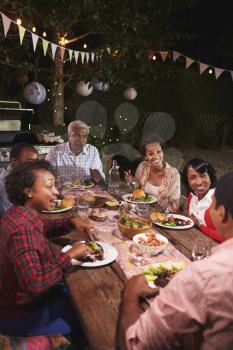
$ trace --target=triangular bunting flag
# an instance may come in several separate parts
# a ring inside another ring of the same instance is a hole
[[[62,62],[64,58],[65,48],[64,47],[60,47],[60,50],[61,60]]]
[[[220,76],[224,71],[225,70],[220,68],[214,67],[215,73],[215,77],[217,80]]]
[[[173,51],[173,62],[175,62],[181,55],[179,52]]]
[[[167,57],[169,52],[167,51],[160,51],[160,55],[161,55],[163,61],[165,61],[166,57]]]
[[[74,51],[70,49],[68,50],[69,52],[69,57],[71,63],[72,60],[73,52]]]
[[[233,82],[233,71],[230,71],[231,77]]]
[[[200,63],[199,61],[199,70],[201,75],[208,67],[208,65],[203,63]]]
[[[91,53],[91,60],[93,64],[95,58],[95,54],[93,53]]]
[[[85,53],[86,52],[80,52],[81,54],[81,59],[82,65],[84,63]]]
[[[36,34],[32,33],[31,32],[32,38],[33,48],[34,52],[35,52],[37,45],[38,40],[39,38]]]
[[[18,25],[19,33],[20,41],[20,45],[22,45],[23,40],[25,33],[26,29],[20,25]]]
[[[42,42],[44,54],[45,57],[46,54],[49,43],[50,42],[44,39],[42,39]]]
[[[196,61],[195,60],[188,57],[184,57],[186,58],[186,69],[191,66],[192,63]]]
[[[55,54],[57,49],[57,45],[53,43],[51,43],[51,49],[53,60],[55,58]]]
[[[6,16],[2,13],[1,13],[3,25],[5,38],[9,30],[11,22],[11,19]]]
[[[91,53],[86,53],[86,58],[87,64],[89,62],[90,54]]]
[[[79,51],[74,51],[75,62],[77,63],[79,55]]]

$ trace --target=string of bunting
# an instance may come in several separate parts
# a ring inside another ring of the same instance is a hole
[[[46,55],[49,45],[51,46],[51,51],[53,59],[55,58],[55,54],[58,47],[60,50],[60,54],[61,60],[63,60],[66,52],[68,52],[70,62],[72,62],[73,56],[76,64],[78,62],[78,58],[81,57],[82,65],[86,59],[86,63],[90,62],[95,63],[93,62],[99,58],[95,53],[91,52],[85,52],[68,49],[64,47],[51,42],[43,38],[32,32],[20,25],[15,22],[1,12],[2,19],[5,38],[10,28],[11,22],[18,26],[19,33],[20,45],[22,45],[25,34],[26,31],[30,33],[32,37],[33,50],[36,51],[37,44],[39,39],[41,39],[43,48],[44,55]],[[185,60],[185,66],[187,70],[193,63],[199,64],[199,73],[202,74],[206,71],[208,67],[213,68],[215,73],[215,78],[217,79],[225,72],[229,72],[233,82],[233,71],[217,67],[212,66],[189,57],[179,52],[171,50],[166,51],[157,51],[160,55],[164,63],[167,58],[170,52],[172,55],[172,61],[175,62],[182,56]]]
[[[39,39],[43,40],[42,41],[42,46],[44,55],[45,57],[48,51],[48,47],[51,46],[52,59],[53,58],[54,60],[57,49],[60,49],[60,56],[62,62],[64,59],[65,53],[68,53],[70,62],[72,62],[73,57],[77,65],[79,57],[81,58],[81,63],[83,64],[86,60],[86,63],[93,62],[98,59],[98,56],[93,52],[85,52],[69,49],[67,49],[64,47],[51,42],[41,37],[20,25],[18,24],[14,21],[1,12],[0,11],[1,14],[5,39],[10,28],[11,23],[13,23],[18,26],[19,33],[20,45],[22,45],[25,34],[25,32],[29,32],[31,34],[34,53],[36,49]]]

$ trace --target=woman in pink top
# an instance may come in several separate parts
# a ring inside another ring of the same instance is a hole
[[[196,226],[205,234],[217,241],[221,242],[225,239],[221,236],[220,236],[211,220],[210,213],[210,206],[212,202],[212,197],[214,193],[217,179],[215,170],[210,163],[198,158],[196,158],[189,161],[185,166],[183,170],[182,176],[182,180],[185,186],[188,193],[187,208],[186,207],[187,212],[191,217],[194,221]]]

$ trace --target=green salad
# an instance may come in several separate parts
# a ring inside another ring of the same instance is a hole
[[[170,276],[181,270],[186,266],[185,262],[181,261],[179,262],[163,262],[159,264],[149,266],[144,270],[144,274],[148,282],[154,282],[154,281],[165,273],[168,273]]]

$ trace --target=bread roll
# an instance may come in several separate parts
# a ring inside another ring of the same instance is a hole
[[[132,196],[135,198],[139,198],[138,199],[142,197],[145,197],[145,191],[142,189],[136,189],[132,192]]]
[[[65,208],[72,207],[74,206],[75,202],[76,201],[72,198],[67,198],[69,197],[62,199],[60,203],[60,206]]]

